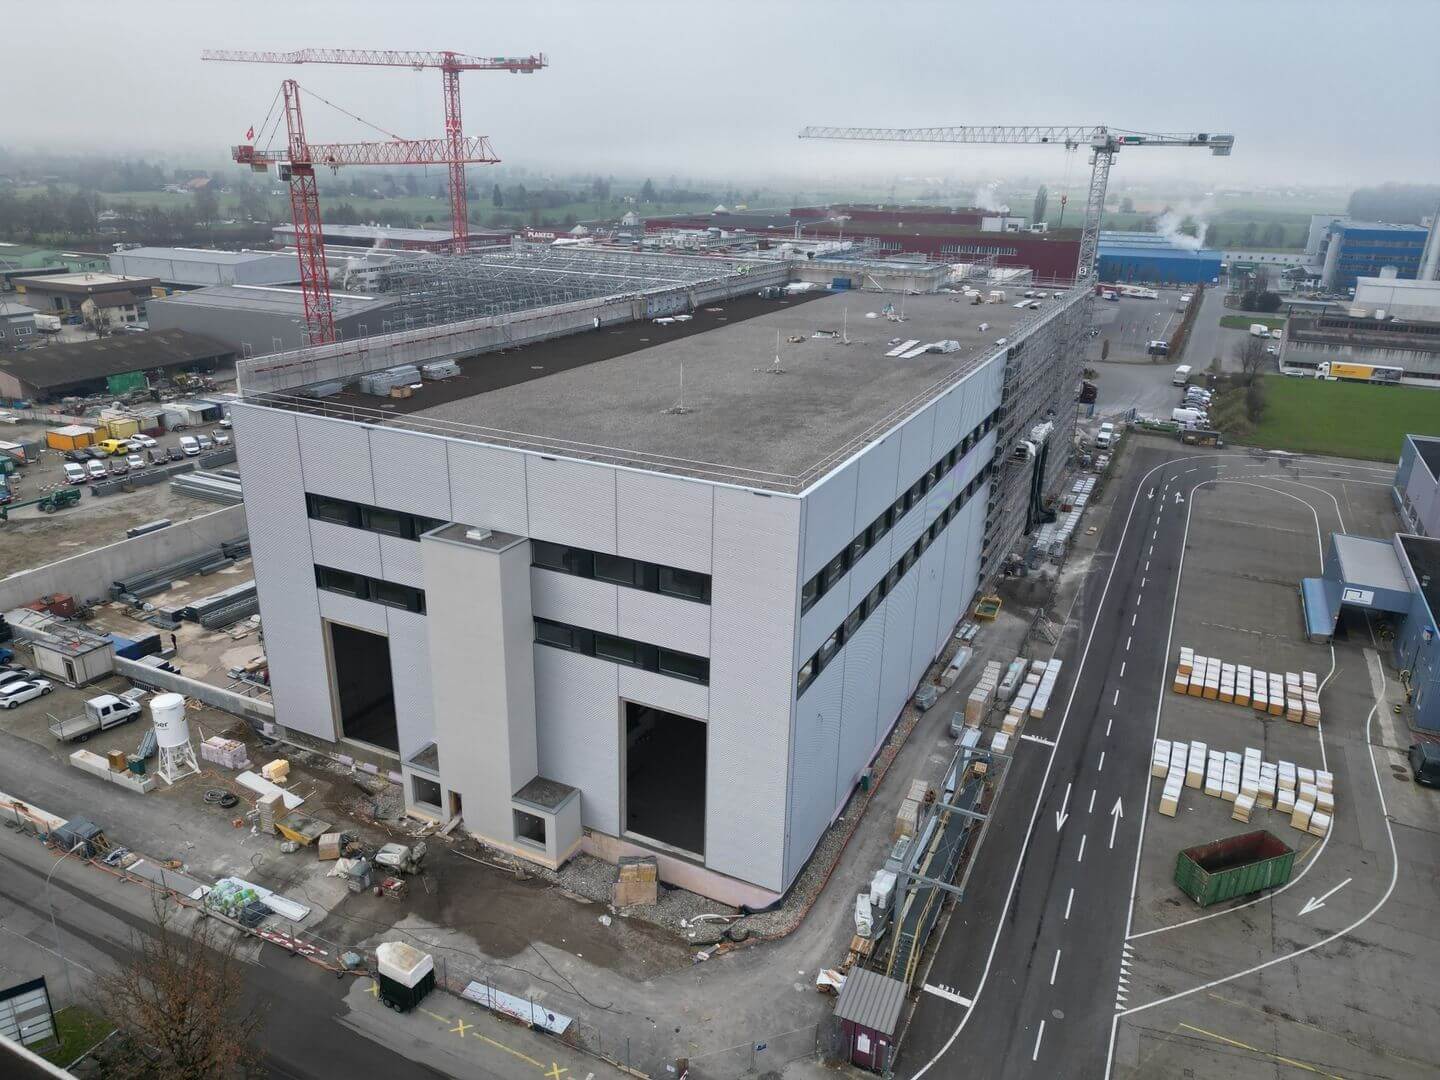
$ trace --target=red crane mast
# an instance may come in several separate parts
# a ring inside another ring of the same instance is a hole
[[[452,252],[462,253],[467,249],[469,228],[465,166],[467,162],[480,160],[470,155],[474,148],[463,136],[459,73],[470,70],[498,70],[516,73],[532,73],[549,65],[544,54],[516,57],[480,57],[449,51],[324,49],[302,49],[287,52],[226,50],[203,50],[203,60],[258,63],[320,64],[409,68],[415,70],[437,67],[441,71],[444,102],[444,140],[448,155],[434,163],[444,163],[448,168],[451,204]]]

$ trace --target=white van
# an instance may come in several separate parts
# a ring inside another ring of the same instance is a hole
[[[1172,421],[1188,426],[1208,423],[1207,414],[1202,410],[1190,408],[1174,408],[1172,412]]]
[[[65,481],[69,484],[81,484],[85,482],[87,478],[85,467],[78,463],[71,462],[67,462],[64,466]]]
[[[179,445],[182,452],[185,456],[197,456],[200,452],[200,446],[196,438],[188,435],[183,435],[179,440]]]
[[[1172,377],[1172,384],[1178,386],[1183,386],[1187,384],[1192,372],[1192,367],[1189,365],[1178,365],[1175,370]]]
[[[110,474],[104,462],[99,460],[92,460],[86,463],[86,468],[89,479],[94,480],[104,480],[108,478]]]

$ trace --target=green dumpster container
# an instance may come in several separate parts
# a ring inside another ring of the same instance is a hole
[[[1183,850],[1177,856],[1174,879],[1181,890],[1203,907],[1219,902],[1285,884],[1291,877],[1296,852],[1264,829]]]

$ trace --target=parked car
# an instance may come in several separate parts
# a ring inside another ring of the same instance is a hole
[[[74,462],[83,463],[90,460],[91,456],[86,448],[76,448],[65,452],[64,457],[68,462]]]
[[[90,459],[102,460],[109,457],[108,452],[99,446],[97,445],[86,448],[86,453]]]
[[[67,462],[64,466],[65,481],[69,484],[81,484],[85,482],[87,478],[86,466],[73,462]]]
[[[125,458],[126,463],[131,470],[141,470],[146,464],[144,457],[138,453],[131,453]]]
[[[97,445],[109,455],[114,456],[122,455],[129,452],[129,445],[127,440],[111,439],[102,440]]]
[[[97,460],[93,460],[88,463],[86,468],[88,477],[92,480],[102,480],[107,479],[109,475],[109,471],[106,467],[104,462]]]
[[[1095,439],[1095,444],[1097,448],[1106,449],[1110,447],[1115,440],[1116,436],[1116,432],[1115,425],[1110,422],[1104,422],[1100,427]]]
[[[38,671],[14,664],[7,664],[5,670],[0,672],[0,686],[19,681],[29,681],[41,677]]]
[[[202,434],[195,436],[195,439],[201,452],[206,452],[214,448],[214,442],[210,436]]]
[[[223,430],[217,429],[211,433],[217,447],[229,446],[231,440],[229,434]]]
[[[130,437],[129,441],[133,447],[137,447],[143,449],[153,448],[158,446],[158,441],[147,435],[137,433],[137,434]]]
[[[17,682],[0,687],[0,706],[6,709],[12,709],[27,701],[50,693],[54,686],[49,680],[37,679],[29,682]]]
[[[1409,750],[1409,762],[1415,783],[1432,787],[1440,787],[1440,745],[1426,741],[1412,744]]]
[[[184,456],[197,456],[201,451],[201,447],[197,437],[186,435],[180,438],[179,442],[179,446]]]
[[[109,463],[111,475],[126,475],[130,470],[126,459],[122,458],[116,458]]]
[[[183,449],[179,446],[172,446],[167,449],[162,451],[168,461],[181,461],[185,456]]]

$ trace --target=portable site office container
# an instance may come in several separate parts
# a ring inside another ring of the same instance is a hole
[[[841,1021],[848,1057],[852,1064],[876,1072],[887,1073],[893,1054],[893,1043],[905,997],[905,983],[856,966],[847,976],[836,1004],[835,1015]]]
[[[402,1013],[413,1009],[435,985],[433,957],[403,942],[382,942],[376,950],[380,997],[386,1006]]]
[[[114,672],[114,644],[107,638],[92,638],[86,637],[51,639],[36,638],[31,643],[33,647],[34,667],[44,675],[73,687],[83,686]]]
[[[85,448],[98,441],[98,436],[95,428],[84,425],[69,425],[47,431],[46,440],[48,447],[59,450],[69,450]]]

